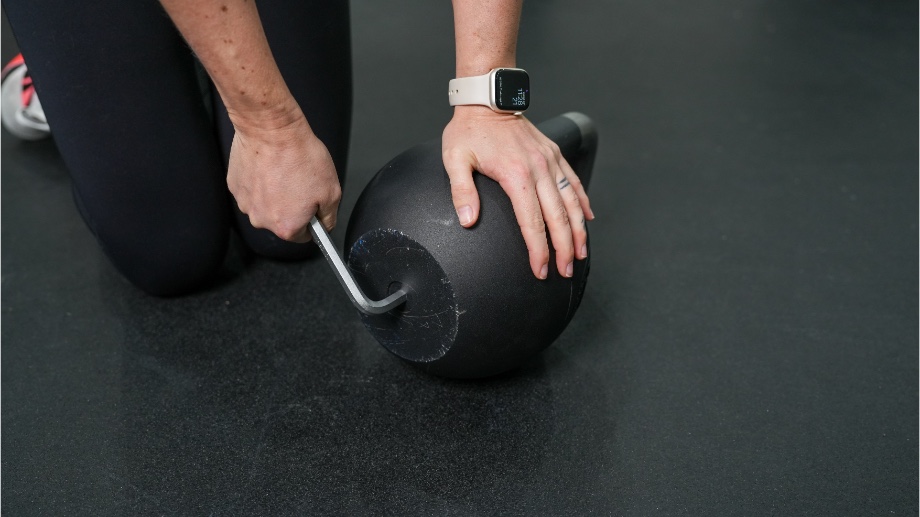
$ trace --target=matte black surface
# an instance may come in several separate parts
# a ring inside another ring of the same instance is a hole
[[[556,344],[517,374],[485,382],[446,382],[409,368],[374,342],[324,263],[228,262],[225,283],[205,293],[167,301],[142,295],[113,272],[73,208],[67,176],[50,142],[29,144],[2,137],[2,512],[11,515],[493,514],[712,515],[916,515],[918,477],[917,2],[592,1],[528,2],[517,64],[530,72],[535,99],[528,116],[536,121],[570,109],[592,114],[602,137],[592,188],[592,279],[578,314]],[[355,120],[343,215],[372,174],[396,153],[438,133],[451,114],[444,91],[453,72],[450,12],[445,2],[354,2]],[[15,51],[4,31],[3,58]]]
[[[401,153],[380,169],[361,194],[349,219],[344,248],[348,264],[362,290],[373,299],[382,299],[402,286],[407,292],[407,302],[398,309],[381,315],[361,315],[366,328],[385,348],[429,373],[452,378],[483,378],[515,369],[551,344],[559,336],[574,315],[584,294],[590,261],[590,243],[588,259],[575,261],[572,278],[564,278],[555,270],[543,281],[532,275],[527,249],[509,198],[496,181],[479,174],[473,175],[481,206],[479,220],[470,228],[462,228],[457,218],[448,177],[443,164],[441,139],[434,139]],[[597,140],[594,125],[582,113],[576,117],[584,121],[581,126],[564,114],[538,124],[542,132],[559,146],[560,152],[576,166],[587,164],[596,152]],[[587,179],[591,170],[574,170]],[[556,261],[550,241],[549,263]],[[583,133],[595,138],[584,138],[589,145],[582,146]]]

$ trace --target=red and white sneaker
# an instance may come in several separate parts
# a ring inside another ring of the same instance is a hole
[[[37,140],[47,137],[51,132],[23,58],[20,53],[4,67],[0,76],[0,120],[5,128],[16,137],[27,140]]]

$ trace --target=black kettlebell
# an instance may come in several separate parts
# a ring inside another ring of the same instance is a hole
[[[584,294],[590,259],[576,260],[572,279],[563,277],[556,271],[551,242],[548,279],[539,281],[531,272],[527,249],[508,197],[498,183],[478,173],[473,175],[482,205],[478,222],[469,230],[459,225],[442,159],[440,138],[406,150],[383,167],[365,188],[351,215],[345,237],[346,271],[321,225],[314,219],[311,227],[315,237],[358,309],[369,332],[389,351],[428,372],[451,378],[474,378],[490,376],[512,369],[550,345],[570,322]],[[554,141],[587,188],[597,147],[597,133],[591,120],[581,113],[564,113],[537,126]]]

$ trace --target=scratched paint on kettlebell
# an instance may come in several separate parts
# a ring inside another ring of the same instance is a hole
[[[366,233],[356,240],[348,254],[348,264],[361,288],[371,298],[380,299],[400,288],[407,290],[407,302],[402,306],[384,315],[362,315],[362,320],[369,332],[389,351],[408,360],[419,362],[429,362],[444,356],[450,348],[457,334],[459,316],[463,313],[458,307],[449,279],[429,251],[408,236],[396,230],[376,229]]]

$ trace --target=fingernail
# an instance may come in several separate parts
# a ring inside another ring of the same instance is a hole
[[[464,205],[457,210],[458,215],[461,225],[466,226],[472,222],[472,218],[473,216],[471,207],[468,205]]]
[[[581,257],[582,259],[587,258],[588,254],[588,251],[587,246],[585,243],[581,248]]]
[[[569,262],[566,267],[566,277],[571,278],[573,275],[573,262]]]
[[[548,274],[548,264],[544,264],[540,272],[540,279],[546,279]]]

